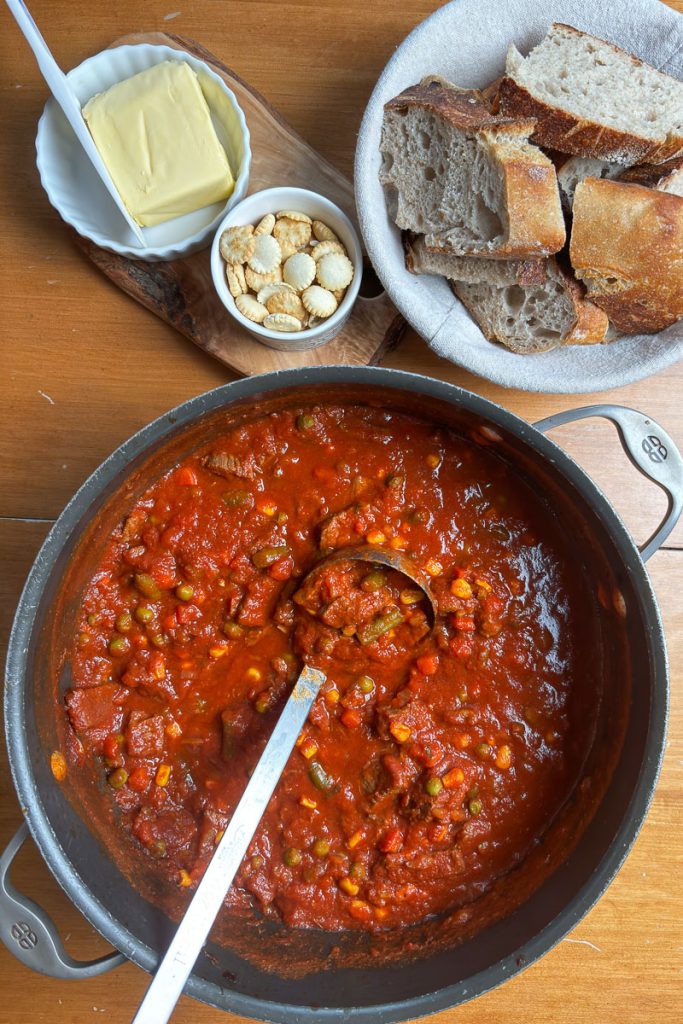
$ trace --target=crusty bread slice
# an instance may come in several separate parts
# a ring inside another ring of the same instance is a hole
[[[606,312],[612,324],[623,333],[656,333],[683,317],[683,197],[637,185],[601,179],[588,178],[578,184],[575,192],[570,250],[570,259],[577,277],[585,283],[589,299]]]
[[[455,294],[464,304],[489,340],[498,341],[518,354],[547,351],[561,345],[598,343],[607,340],[608,317],[593,304],[585,300],[583,288],[552,258],[503,261],[456,255],[430,250],[421,236],[404,235],[404,249],[407,269],[416,274],[438,274],[448,278]]]
[[[562,202],[566,209],[571,210],[576,187],[578,183],[588,177],[609,179],[638,184],[677,195],[683,196],[683,156],[671,160],[661,164],[641,164],[625,169],[622,165],[589,157],[570,156],[556,169]]]
[[[629,183],[638,184],[683,197],[683,155],[661,164],[643,164],[634,166],[622,172],[619,176],[618,180]]]
[[[380,149],[384,157],[379,179],[386,190],[389,212],[400,228],[431,235],[458,254],[502,258],[546,255],[560,250],[566,238],[555,171],[551,161],[527,141],[533,122],[496,117],[490,112],[479,91],[462,90],[433,75],[386,103]]]
[[[533,117],[538,121],[531,139],[538,144],[571,154],[602,159],[625,165],[643,162],[660,163],[683,153],[683,83],[658,71],[610,43],[563,24],[554,24],[541,42],[525,59],[513,45],[509,48],[506,65],[506,76],[500,86],[499,99],[501,114],[512,117]]]

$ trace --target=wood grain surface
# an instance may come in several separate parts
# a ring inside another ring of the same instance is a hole
[[[0,10],[0,269],[2,345],[0,423],[0,640],[5,643],[21,586],[43,536],[73,491],[112,449],[139,427],[181,401],[232,379],[232,373],[117,289],[83,256],[42,193],[35,166],[33,138],[47,91],[21,37],[3,4]],[[570,935],[539,963],[499,989],[467,1005],[433,1017],[435,1024],[504,1024],[513,1012],[528,1024],[581,1024],[599,1019],[611,1024],[649,1024],[660,1016],[679,1020],[683,977],[683,894],[681,885],[683,812],[683,527],[681,523],[649,565],[667,631],[672,679],[670,730],[663,771],[651,813],[622,871],[601,901]],[[431,0],[282,1],[182,0],[94,4],[79,0],[31,0],[31,10],[62,66],[68,69],[128,32],[170,31],[198,40],[265,96],[302,137],[345,175],[351,175],[356,132],[370,92],[383,65],[407,33],[439,5]],[[0,946],[0,1024],[78,1024],[103,1018],[115,1024],[130,1020],[147,984],[147,976],[131,965],[91,981],[59,982],[29,973]],[[619,391],[581,397],[532,395],[495,387],[436,357],[411,331],[382,363],[448,380],[481,393],[531,421],[572,406],[607,400],[642,409],[660,422],[683,445],[683,363]],[[637,475],[620,450],[612,428],[599,420],[559,429],[554,436],[595,477],[639,540],[650,533],[665,507],[664,495]],[[73,955],[85,959],[107,947],[68,902],[34,848],[26,846],[13,873],[14,881],[54,915]],[[0,847],[6,843],[21,819],[3,751],[0,767]],[[173,1018],[179,1024],[213,1024],[238,1019],[183,998]],[[614,1],[615,19],[623,8]]]
[[[405,330],[405,323],[371,271],[364,282],[374,291],[363,288],[344,327],[328,344],[302,352],[283,352],[261,344],[230,317],[219,298],[212,281],[209,249],[170,262],[146,263],[109,252],[73,232],[74,240],[95,264],[117,286],[191,340],[197,346],[242,375],[253,375],[285,368],[336,364],[357,365],[374,364],[398,343]],[[316,191],[336,203],[355,222],[356,216],[352,183],[301,138],[263,97],[216,57],[195,41],[165,32],[131,33],[111,43],[115,46],[140,44],[163,45],[186,51],[206,62],[227,84],[235,95],[249,126],[252,157],[248,194],[284,184]]]

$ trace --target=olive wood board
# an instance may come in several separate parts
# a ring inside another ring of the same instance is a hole
[[[244,376],[285,368],[337,364],[374,364],[397,344],[407,325],[367,268],[363,286],[347,322],[337,336],[321,347],[299,352],[285,352],[269,348],[252,338],[227,312],[216,294],[211,277],[209,249],[167,262],[148,263],[109,252],[74,232],[76,242],[89,258],[118,287],[208,353]],[[232,89],[244,113],[251,136],[252,161],[248,193],[275,186],[303,187],[319,192],[339,205],[357,226],[352,183],[301,138],[265,99],[218,59],[193,40],[162,32],[128,34],[115,41],[111,46],[142,44],[164,45],[186,51],[207,63]]]

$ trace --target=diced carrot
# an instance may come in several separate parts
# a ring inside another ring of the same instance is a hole
[[[151,770],[146,766],[140,765],[132,770],[128,778],[128,786],[136,792],[144,792],[149,786],[151,782]]]
[[[378,846],[381,852],[386,853],[396,853],[402,848],[404,840],[401,830],[397,827],[392,827],[383,835],[379,841]]]
[[[438,655],[434,654],[429,654],[417,658],[416,665],[421,673],[427,676],[433,675],[437,671],[439,662]]]
[[[476,626],[474,617],[469,615],[452,615],[450,620],[453,627],[460,632],[470,633],[475,631]]]
[[[67,764],[63,754],[59,751],[55,751],[51,754],[50,761],[50,765],[52,773],[57,782],[61,782],[64,780],[67,774]]]
[[[340,717],[343,725],[348,728],[351,729],[359,727],[361,723],[361,717],[359,712],[355,709],[345,709]]]
[[[278,510],[276,504],[271,499],[261,498],[256,503],[257,509],[266,515],[270,517],[274,516]]]
[[[196,472],[191,467],[183,466],[176,473],[176,481],[179,486],[196,486],[198,483],[198,477]]]
[[[159,681],[165,679],[166,671],[165,659],[162,653],[155,652],[150,656],[149,667],[153,678]]]
[[[442,779],[443,784],[446,789],[454,789],[461,785],[464,781],[464,775],[463,770],[457,767],[452,769],[443,776]]]
[[[452,654],[456,657],[463,660],[467,658],[472,654],[474,647],[473,641],[471,637],[461,633],[450,641],[449,647]]]

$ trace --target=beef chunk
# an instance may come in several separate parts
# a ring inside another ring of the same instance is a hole
[[[260,576],[248,584],[237,617],[237,622],[243,626],[253,627],[266,625],[270,617],[278,595],[282,587],[282,583],[267,576]]]
[[[105,683],[98,686],[68,691],[65,696],[65,702],[72,726],[77,733],[88,731],[92,740],[103,739],[108,733],[119,730],[123,719],[123,712],[117,700],[120,700],[125,692],[123,688],[113,683]]]
[[[132,711],[125,733],[128,752],[131,756],[150,757],[159,756],[163,750],[164,740],[164,719],[162,715],[158,715],[151,717],[145,717],[143,713],[138,711]]]
[[[205,468],[215,474],[227,478],[234,476],[244,479],[253,479],[257,472],[257,464],[252,454],[244,457],[238,457],[228,453],[219,452],[210,454],[204,461]]]
[[[138,814],[133,824],[133,832],[137,839],[156,856],[172,856],[185,849],[194,841],[197,830],[197,825],[192,815],[184,809],[164,809],[157,812],[145,806]]]

